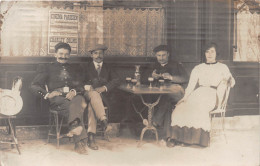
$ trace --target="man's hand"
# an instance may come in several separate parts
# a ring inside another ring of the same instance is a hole
[[[48,94],[46,98],[51,99],[49,98],[53,98],[53,97],[62,95],[62,93],[57,91],[52,91],[52,92]]]
[[[72,100],[72,98],[76,95],[74,91],[69,91],[71,92],[67,93],[66,97],[68,100]]]
[[[156,68],[152,73],[152,77],[155,79],[157,79],[161,77],[161,75],[156,73]]]
[[[172,80],[172,76],[168,73],[163,73],[162,75],[164,79],[171,80]]]
[[[101,87],[95,88],[95,92],[96,91],[99,93],[105,92],[106,90],[107,89],[103,86]]]
[[[92,86],[90,85],[85,85],[84,87],[85,91],[90,91],[94,90]]]

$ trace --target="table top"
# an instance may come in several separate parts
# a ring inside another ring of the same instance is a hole
[[[133,89],[132,85],[131,87],[127,87],[127,86],[128,85],[124,84],[119,87],[119,89],[120,89],[127,92],[135,94],[170,94],[178,92],[179,86],[178,84],[172,84],[171,86],[164,86],[163,88],[155,87],[154,86],[150,88],[149,85],[136,85]],[[176,89],[174,88],[175,86],[176,85]]]

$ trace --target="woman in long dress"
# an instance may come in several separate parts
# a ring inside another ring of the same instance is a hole
[[[190,79],[183,98],[178,102],[175,109],[172,114],[171,131],[171,142],[175,143],[194,144],[202,146],[208,146],[210,137],[209,138],[210,124],[209,112],[213,110],[216,107],[220,107],[220,102],[216,102],[223,98],[224,93],[223,92],[226,87],[229,80],[234,87],[235,81],[226,65],[216,61],[217,50],[217,46],[213,43],[208,43],[205,48],[205,56],[206,62],[195,66],[191,73]]]

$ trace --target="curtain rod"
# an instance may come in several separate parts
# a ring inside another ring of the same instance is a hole
[[[165,7],[142,7],[128,6],[86,6],[89,7],[97,7],[110,8],[141,8],[154,9],[160,9]]]

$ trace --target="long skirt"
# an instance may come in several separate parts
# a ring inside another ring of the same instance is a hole
[[[199,87],[188,97],[186,101],[177,105],[175,109],[172,114],[172,120],[171,124],[172,128],[171,134],[171,138],[176,139],[177,141],[189,144],[196,144],[204,146],[208,146],[210,126],[210,121],[209,112],[215,108],[216,102],[216,89],[208,87]]]
[[[180,143],[183,143],[191,145],[193,145],[191,144],[203,146],[205,147],[209,145],[210,139],[210,134],[209,132],[204,130],[200,128],[201,129],[190,128],[186,127],[172,126],[171,129],[171,136],[170,138],[175,140],[176,141]]]

